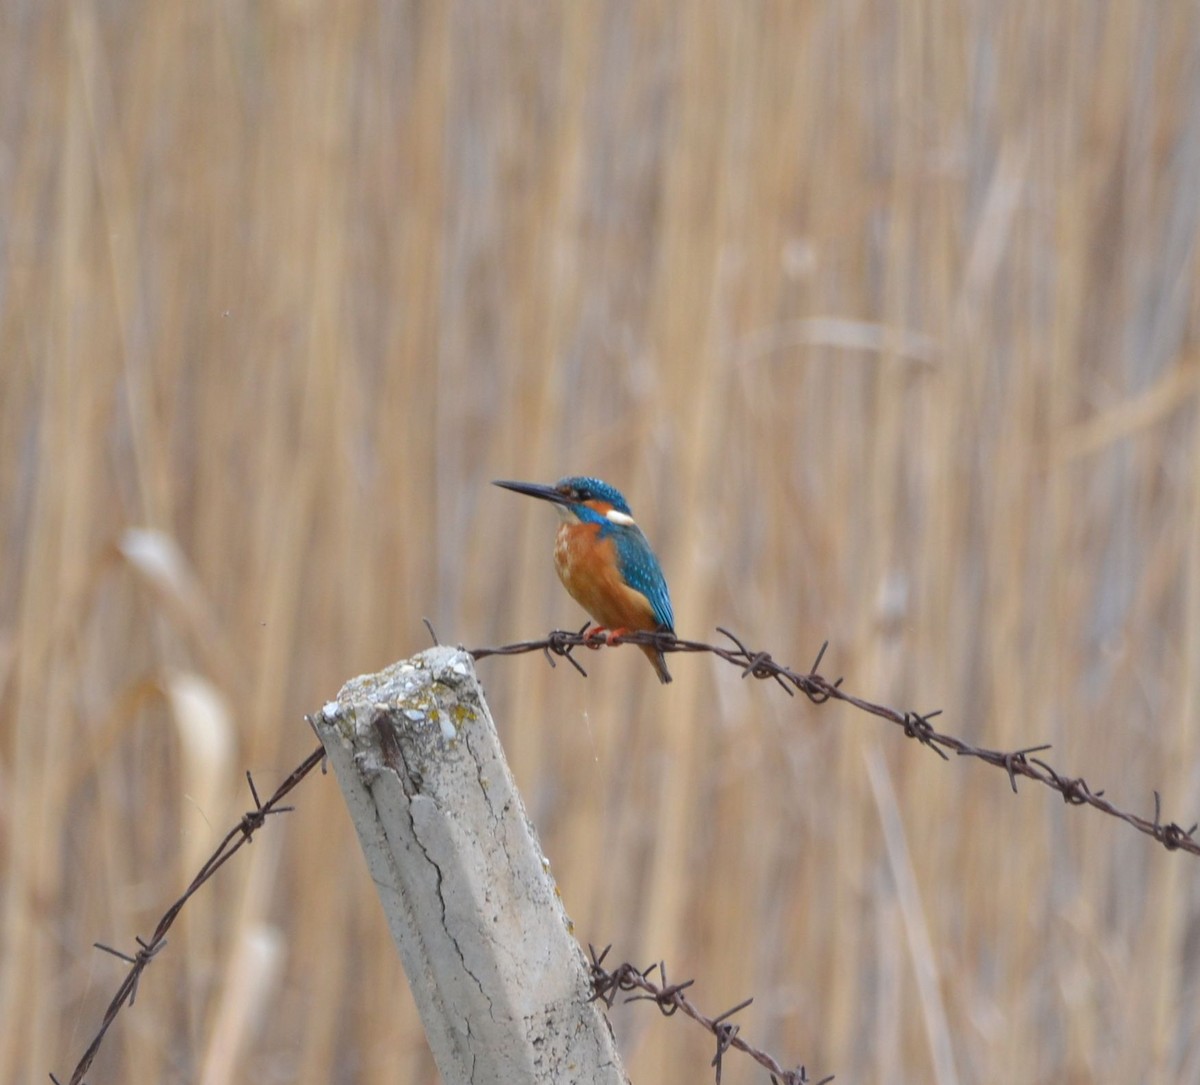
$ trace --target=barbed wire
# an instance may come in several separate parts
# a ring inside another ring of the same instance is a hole
[[[1200,822],[1186,829],[1176,822],[1162,822],[1160,794],[1155,790],[1153,819],[1119,808],[1080,776],[1070,776],[1035,755],[1052,749],[1050,744],[1037,744],[1010,751],[976,746],[950,734],[937,731],[930,721],[941,714],[941,709],[927,712],[902,711],[866,700],[842,689],[842,678],[831,681],[817,672],[829,643],[823,644],[808,673],[800,673],[779,663],[768,652],[750,649],[733,632],[719,626],[716,631],[731,641],[732,647],[681,639],[667,632],[632,632],[616,634],[588,630],[587,626],[577,632],[554,630],[543,639],[468,650],[474,659],[542,651],[552,667],[556,656],[565,659],[586,678],[587,672],[572,653],[577,648],[599,649],[608,645],[630,644],[650,646],[664,652],[708,653],[742,669],[742,676],[777,682],[791,696],[798,691],[816,705],[836,700],[901,727],[904,733],[948,761],[947,749],[957,755],[974,758],[1006,771],[1013,793],[1017,792],[1017,777],[1025,777],[1056,791],[1069,806],[1088,806],[1120,820],[1159,842],[1166,850],[1181,850],[1200,857],[1200,842],[1194,837]]]
[[[643,992],[626,998],[624,1002],[653,1001],[664,1016],[669,1017],[680,1011],[708,1030],[717,1040],[716,1052],[710,1065],[714,1066],[716,1084],[721,1085],[724,1054],[732,1048],[742,1051],[768,1070],[774,1085],[825,1085],[835,1079],[831,1074],[812,1084],[803,1065],[788,1071],[773,1057],[739,1037],[740,1027],[729,1019],[753,1003],[753,998],[748,998],[715,1017],[706,1016],[682,993],[695,982],[691,979],[676,983],[668,983],[665,963],[660,961],[642,970],[627,962],[610,971],[604,967],[604,962],[611,949],[611,944],[599,953],[589,943],[590,971],[593,989],[592,1001],[601,1001],[611,1009],[620,993],[634,991]],[[656,970],[661,978],[661,985],[650,978]]]
[[[95,947],[128,963],[130,969],[107,1008],[96,1035],[76,1066],[69,1080],[69,1085],[81,1085],[111,1025],[123,1007],[135,1003],[140,976],[150,962],[166,945],[166,934],[190,898],[236,853],[251,840],[255,832],[262,827],[268,816],[288,812],[294,808],[279,804],[325,757],[324,747],[318,747],[286,777],[273,794],[264,802],[260,801],[251,773],[246,774],[254,805],[225,836],[202,866],[184,892],[163,914],[149,939],[134,936],[139,948],[133,956],[104,944],[94,943]],[[60,1085],[58,1078],[51,1072],[50,1078],[54,1085]]]
[[[468,650],[474,660],[542,651],[552,667],[556,656],[565,659],[586,678],[587,672],[572,653],[577,648],[599,649],[608,645],[632,644],[651,646],[665,652],[708,653],[742,669],[742,676],[774,680],[792,697],[798,691],[816,705],[835,699],[901,727],[904,732],[948,761],[947,750],[1005,769],[1015,794],[1019,775],[1056,790],[1069,805],[1087,805],[1119,819],[1158,841],[1166,848],[1200,855],[1195,825],[1185,830],[1177,822],[1162,822],[1160,795],[1154,791],[1154,817],[1149,819],[1118,808],[1082,778],[1064,774],[1034,755],[1052,748],[1046,743],[1008,752],[974,746],[954,736],[937,731],[929,722],[941,712],[904,712],[860,698],[841,688],[842,678],[831,681],[817,673],[828,644],[823,645],[808,673],[799,673],[777,662],[768,652],[752,650],[726,628],[717,629],[734,647],[680,639],[668,633],[588,633],[586,627],[576,632],[556,630],[538,640]],[[255,806],[231,828],[180,896],[161,916],[149,940],[136,936],[137,952],[132,955],[98,942],[95,947],[128,963],[130,968],[106,1010],[97,1033],[70,1076],[69,1085],[81,1085],[107,1033],[122,1008],[135,1002],[141,973],[167,943],[166,935],[187,902],[264,824],[268,816],[292,810],[281,801],[324,760],[324,747],[318,747],[301,762],[265,801],[260,801],[251,773],[245,773]],[[766,1068],[777,1085],[810,1085],[803,1067],[788,1072],[770,1056],[743,1041],[729,1018],[750,1004],[750,999],[712,1019],[703,1014],[681,994],[693,981],[669,985],[662,961],[642,971],[626,963],[611,972],[602,966],[608,949],[598,955],[592,950],[593,995],[611,1008],[617,992],[640,990],[633,998],[650,998],[667,1017],[680,1010],[709,1030],[718,1039],[717,1053],[713,1061],[719,1083],[724,1053],[732,1047],[745,1052]],[[659,986],[650,977],[656,969],[663,980]],[[51,1072],[53,1085],[61,1084]]]

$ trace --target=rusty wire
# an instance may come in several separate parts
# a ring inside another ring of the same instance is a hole
[[[1066,774],[1036,755],[1050,749],[1050,744],[1033,744],[1010,752],[972,745],[957,737],[936,730],[931,723],[941,710],[925,712],[902,711],[852,695],[841,687],[842,678],[831,681],[817,673],[828,644],[822,646],[808,673],[800,673],[779,663],[767,652],[750,649],[735,634],[719,626],[717,632],[730,640],[732,647],[680,639],[667,632],[634,632],[610,635],[602,631],[588,632],[586,626],[577,632],[554,630],[543,639],[469,651],[474,659],[542,651],[552,667],[556,656],[567,660],[582,675],[587,673],[572,653],[577,648],[599,649],[607,645],[632,644],[654,647],[664,652],[709,653],[741,669],[742,676],[774,681],[793,697],[797,690],[815,704],[836,700],[901,727],[906,736],[933,750],[945,761],[949,750],[958,756],[971,757],[1004,770],[1015,794],[1019,775],[1056,790],[1068,805],[1089,806],[1120,820],[1159,842],[1164,848],[1200,855],[1200,841],[1195,838],[1197,823],[1186,829],[1176,822],[1162,822],[1160,794],[1155,790],[1153,819],[1121,809],[1104,797],[1104,790],[1094,790],[1083,778]]]
[[[808,673],[799,673],[777,662],[768,652],[752,650],[727,629],[717,629],[734,647],[679,639],[668,633],[625,633],[611,636],[587,632],[585,628],[576,632],[555,630],[543,639],[469,650],[474,659],[542,651],[552,667],[556,656],[565,659],[586,678],[587,672],[572,653],[578,647],[594,649],[624,643],[653,646],[665,652],[709,653],[741,669],[742,676],[773,680],[792,696],[797,690],[817,705],[835,699],[901,727],[905,733],[947,760],[946,749],[1004,769],[1015,793],[1018,776],[1032,779],[1058,792],[1069,805],[1090,806],[1121,820],[1168,848],[1200,856],[1200,842],[1195,837],[1197,824],[1186,830],[1176,822],[1162,822],[1160,795],[1155,791],[1153,820],[1119,809],[1080,777],[1068,776],[1034,755],[1050,749],[1049,745],[1033,745],[1009,752],[973,746],[956,737],[937,731],[930,722],[940,712],[904,712],[857,697],[841,688],[841,678],[831,681],[817,673],[827,647],[823,645]],[[96,947],[130,964],[129,970],[109,1005],[96,1034],[69,1079],[69,1085],[81,1085],[113,1021],[124,1006],[134,1002],[142,972],[166,944],[166,934],[190,898],[262,827],[268,816],[292,809],[280,803],[325,757],[319,746],[285,778],[268,800],[260,801],[251,774],[246,774],[255,806],[232,827],[181,895],[164,913],[148,940],[137,937],[138,950],[133,956],[98,942]],[[729,1018],[750,1004],[750,999],[713,1019],[702,1014],[682,993],[693,981],[669,985],[662,962],[641,971],[626,963],[611,972],[602,966],[607,949],[598,956],[592,951],[593,996],[611,1007],[618,992],[642,991],[637,997],[653,1000],[667,1017],[680,1010],[713,1033],[719,1043],[713,1062],[719,1083],[723,1056],[731,1047],[745,1052],[766,1068],[779,1085],[810,1085],[803,1068],[786,1071],[774,1059],[743,1041]],[[650,977],[656,969],[663,980],[659,986]]]
[[[263,826],[268,816],[290,811],[293,807],[280,805],[282,799],[296,787],[324,758],[324,747],[318,747],[286,777],[276,790],[265,802],[261,802],[250,773],[246,773],[254,805],[225,836],[197,873],[181,896],[163,914],[149,939],[136,938],[139,949],[132,956],[99,942],[94,946],[128,963],[130,968],[107,1009],[95,1037],[76,1066],[69,1080],[69,1085],[81,1085],[109,1028],[123,1007],[135,1001],[140,978],[147,965],[166,945],[166,934],[190,898],[237,852],[252,839],[254,833]],[[59,1085],[59,1079],[51,1072],[50,1078],[54,1085]]]
[[[740,1027],[730,1019],[753,1003],[753,998],[748,998],[715,1017],[706,1016],[683,993],[694,984],[693,979],[675,983],[668,982],[665,963],[660,961],[642,970],[627,962],[609,970],[603,965],[612,945],[599,952],[589,943],[590,971],[593,989],[592,1001],[601,1001],[611,1009],[620,993],[639,991],[623,1000],[627,1002],[644,1000],[654,1002],[664,1016],[669,1017],[680,1011],[697,1022],[717,1039],[716,1052],[712,1061],[717,1085],[721,1083],[724,1055],[732,1048],[742,1051],[768,1070],[775,1085],[826,1085],[835,1078],[831,1074],[812,1084],[803,1065],[788,1071],[772,1056],[740,1038]],[[656,970],[662,982],[657,984],[651,977]]]

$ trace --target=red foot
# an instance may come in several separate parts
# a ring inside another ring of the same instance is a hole
[[[610,630],[605,627],[596,625],[586,631],[585,640],[587,647],[597,650],[603,645],[613,646],[615,638],[631,633],[630,629],[623,627]]]

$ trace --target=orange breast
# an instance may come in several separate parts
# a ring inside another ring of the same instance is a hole
[[[610,629],[655,630],[657,623],[649,602],[643,595],[625,584],[619,572],[615,542],[610,538],[600,538],[600,526],[596,524],[576,524],[564,523],[558,528],[554,555],[557,574],[569,593],[592,617],[598,624]]]

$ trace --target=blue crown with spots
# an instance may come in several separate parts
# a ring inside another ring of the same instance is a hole
[[[582,503],[592,499],[608,503],[618,512],[631,516],[631,510],[625,498],[616,488],[605,482],[596,478],[581,476],[570,476],[559,480],[554,487],[575,501]]]

